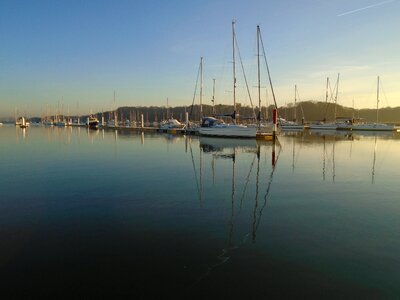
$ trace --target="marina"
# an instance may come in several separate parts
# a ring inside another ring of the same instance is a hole
[[[3,0],[1,4],[0,139],[0,274],[2,299],[92,299],[386,299],[400,299],[400,101],[399,42],[398,38],[400,1],[270,1],[205,0],[201,1],[23,1]]]

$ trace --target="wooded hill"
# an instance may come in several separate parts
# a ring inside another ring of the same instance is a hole
[[[167,118],[167,110],[170,117],[183,121],[185,118],[185,112],[188,111],[190,120],[195,121],[200,119],[199,104],[192,107],[186,107],[182,106],[166,108],[153,106],[147,107],[121,107],[117,109],[118,119],[126,119],[140,121],[140,114],[144,114],[144,120],[148,122],[160,121]],[[330,121],[334,121],[335,104],[322,102],[310,101],[306,101],[297,104],[295,109],[294,105],[290,104],[284,107],[280,107],[278,111],[280,117],[289,120],[294,120],[294,112],[296,109],[296,120],[300,120],[304,117],[305,122],[319,121],[323,120]],[[336,116],[354,118],[372,122],[376,121],[376,109],[355,109],[338,105],[336,106]],[[391,108],[391,107],[379,108],[379,122],[396,123],[400,122],[400,107]],[[242,106],[239,102],[237,105],[237,113],[239,113],[241,122],[254,122],[254,114],[252,108],[248,106]],[[215,105],[216,115],[233,114],[233,106],[229,105]],[[267,108],[262,107],[262,115],[263,119],[271,119],[273,107],[272,105]],[[203,116],[212,115],[212,106],[208,105],[203,105]],[[106,121],[113,118],[113,112],[105,112],[104,115]],[[258,111],[258,107],[255,107],[255,115]],[[101,118],[101,112],[96,115]]]
[[[304,117],[306,123],[325,120],[328,121],[334,121],[334,116],[335,104],[315,101],[305,101],[296,104],[296,120],[300,121]],[[167,118],[167,108],[163,106],[162,107],[154,106],[147,107],[139,106],[121,107],[117,109],[118,120],[125,119],[123,120],[140,121],[140,115],[143,114],[145,122],[161,121]],[[371,122],[376,122],[376,109],[354,109],[337,105],[336,113],[337,117],[346,117],[360,119]],[[173,117],[184,122],[185,116],[185,111],[189,112],[191,122],[200,120],[199,104],[192,107],[187,107],[181,106],[168,108],[169,117]],[[400,123],[400,107],[386,107],[379,109],[379,122],[394,123]],[[239,118],[240,122],[254,122],[254,116],[253,109],[248,106],[242,106],[239,102],[237,105],[237,112],[240,116]],[[289,104],[284,107],[280,107],[278,112],[280,117],[289,120],[293,120],[295,108],[293,104]],[[215,105],[216,115],[233,114],[233,106],[229,105]],[[262,106],[262,118],[270,121],[272,114],[273,107],[272,105],[267,108]],[[203,105],[203,115],[208,116],[212,115],[212,106],[208,105]],[[103,114],[106,121],[113,119],[114,111],[108,111]],[[14,118],[3,118],[2,121],[14,122]],[[86,120],[87,114],[81,117],[81,123]],[[41,122],[39,117],[29,119]],[[97,113],[96,116],[100,119],[103,113]],[[258,114],[258,107],[255,107],[254,112]],[[231,121],[230,118],[225,118],[225,121]],[[71,117],[76,120],[76,115]]]

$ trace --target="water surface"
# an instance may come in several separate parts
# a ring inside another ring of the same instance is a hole
[[[366,134],[305,132],[281,135],[277,143],[179,136],[108,130],[89,131],[83,128],[59,128],[31,127],[25,130],[4,125],[0,130],[0,272],[3,284],[2,296],[53,295],[130,296],[152,298],[160,295],[196,298],[239,297],[343,297],[392,298],[400,296],[400,202],[399,198],[400,138],[398,134]]]

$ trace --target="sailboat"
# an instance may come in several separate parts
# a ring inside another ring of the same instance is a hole
[[[295,93],[294,106],[293,117],[293,121],[288,121],[283,119],[279,119],[281,120],[280,125],[281,123],[281,129],[284,130],[302,130],[304,129],[304,125],[297,122],[296,121],[296,117],[297,113],[296,112],[297,96],[298,92],[297,91],[297,85],[295,85]],[[303,115],[303,119],[304,121],[304,117]]]
[[[29,127],[30,124],[25,117],[22,117],[21,119],[20,128],[25,128]]]
[[[171,116],[170,118],[169,116],[169,112],[168,101],[168,97],[167,100],[167,119],[160,122],[159,128],[162,130],[179,129],[184,129],[185,125],[186,124],[183,124],[176,119]]]
[[[352,130],[369,131],[399,131],[400,127],[395,126],[391,124],[378,123],[379,109],[379,102],[380,82],[380,78],[378,75],[377,80],[377,93],[376,114],[376,122],[374,123],[365,123],[357,124],[353,125]]]
[[[118,123],[117,110],[118,110],[116,106],[115,95],[115,91],[114,89],[113,96],[113,105],[112,109],[113,109],[110,113],[109,111],[109,115],[107,123],[107,127],[111,128],[115,128],[118,127]]]
[[[265,62],[271,90],[275,105],[276,106],[275,96],[274,92],[271,78],[268,65],[266,58],[265,51],[262,41],[260,27],[261,26],[257,25],[257,62],[258,94],[258,106],[257,125],[256,140],[274,140],[275,136],[274,131],[276,128],[274,124],[261,124],[261,87],[260,64],[260,41],[262,46],[264,57]]]
[[[227,137],[248,138],[256,138],[257,128],[255,127],[250,127],[240,124],[236,124],[236,115],[237,117],[236,108],[236,76],[235,53],[236,40],[235,29],[235,23],[236,22],[232,21],[232,42],[233,48],[232,52],[233,62],[233,101],[234,111],[232,115],[228,115],[233,119],[234,123],[232,124],[226,124],[221,120],[210,116],[202,118],[201,126],[199,129],[199,134],[205,136]]]
[[[309,129],[314,130],[335,130],[337,129],[337,125],[335,122],[331,123],[320,122],[316,123],[310,124]],[[336,120],[337,97],[338,91],[339,78],[339,74],[338,74],[336,86],[335,106],[334,116],[334,120]],[[328,105],[328,87],[330,86],[329,82],[329,78],[327,78],[326,95],[326,105]],[[331,99],[332,97],[332,90],[331,92]]]

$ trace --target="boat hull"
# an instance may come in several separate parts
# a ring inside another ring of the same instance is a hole
[[[302,125],[281,125],[281,130],[287,131],[291,130],[295,130],[299,131],[304,130],[304,126]]]
[[[199,134],[203,136],[228,137],[241,138],[256,138],[257,128],[254,127],[238,126],[233,125],[235,126],[213,127],[201,127],[199,130]]]
[[[99,122],[90,122],[88,126],[90,129],[98,129],[99,125]]]
[[[396,131],[399,129],[393,125],[379,124],[361,124],[359,125],[354,125],[352,128],[352,130],[357,131]]]
[[[335,130],[337,129],[337,125],[335,124],[310,124],[309,127],[309,129],[314,130]]]

